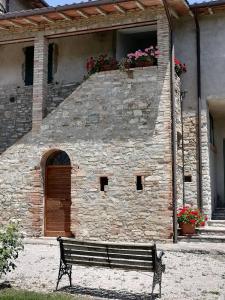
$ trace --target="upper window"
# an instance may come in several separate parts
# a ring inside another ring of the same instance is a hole
[[[152,46],[157,46],[157,32],[155,26],[151,25],[153,26],[134,27],[134,28],[121,29],[117,31],[117,59],[120,59],[127,56],[127,54],[132,52],[132,53],[140,49],[140,50],[144,51],[144,49],[149,47]]]
[[[25,84],[26,86],[33,85],[34,59],[34,46],[28,46],[30,47],[26,47],[24,51],[25,53],[25,79],[24,77]],[[53,80],[53,62],[54,48],[54,44],[49,44],[48,53],[48,83],[51,83]]]
[[[25,84],[26,86],[33,85],[33,77],[34,59],[34,46],[30,46],[25,48]]]

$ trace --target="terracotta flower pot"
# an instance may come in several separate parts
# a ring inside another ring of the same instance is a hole
[[[136,61],[135,63],[137,68],[138,67],[146,67],[154,65],[153,64],[153,62],[151,61]]]
[[[184,235],[190,235],[195,234],[195,224],[180,223],[179,225],[181,230],[181,234]]]

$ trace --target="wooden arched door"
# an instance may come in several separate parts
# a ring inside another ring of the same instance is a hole
[[[66,236],[68,237],[72,235],[70,230],[71,224],[71,167],[70,160],[67,154],[63,151],[57,151],[50,155],[46,162],[45,183],[45,236]]]

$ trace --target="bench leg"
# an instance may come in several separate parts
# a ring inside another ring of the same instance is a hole
[[[70,284],[70,288],[72,285],[72,267],[71,265],[67,265],[61,260],[60,259],[60,264],[59,269],[57,282],[56,287],[56,291],[58,290],[58,286],[61,279],[63,275],[68,275]]]
[[[161,298],[161,286],[162,274],[161,272],[157,273],[155,271],[153,276],[152,291],[152,297],[153,295],[153,294],[156,284],[159,284],[159,298]]]

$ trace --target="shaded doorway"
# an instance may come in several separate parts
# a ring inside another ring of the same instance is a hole
[[[64,236],[68,237],[72,235],[70,230],[71,226],[71,165],[69,156],[63,151],[58,150],[49,155],[46,161],[45,172],[45,226],[44,230],[45,236],[53,237],[60,236]]]

